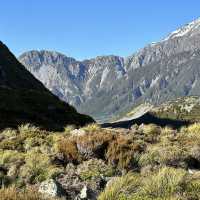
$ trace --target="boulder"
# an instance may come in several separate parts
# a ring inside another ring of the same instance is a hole
[[[7,173],[7,176],[14,179],[15,178],[16,178],[18,171],[18,167],[16,165],[12,165],[9,169]]]
[[[57,182],[52,179],[48,179],[50,180],[47,180],[41,183],[39,187],[39,190],[37,190],[45,196],[48,197],[59,197],[64,195],[64,193],[61,187]]]
[[[70,132],[72,137],[75,136],[82,136],[86,134],[86,131],[82,129],[75,129]]]
[[[87,186],[84,186],[81,191],[80,194],[80,199],[87,199],[87,196],[88,190]]]

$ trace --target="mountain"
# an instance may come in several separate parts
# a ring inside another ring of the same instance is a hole
[[[19,57],[19,61],[25,65],[27,69],[49,89],[55,94],[65,101],[75,106],[79,112],[89,114],[99,121],[107,121],[122,112],[128,112],[133,106],[137,106],[141,103],[149,103],[155,105],[162,103],[168,100],[172,100],[182,96],[200,95],[200,32],[200,18],[175,31],[159,42],[148,45],[131,56],[124,58],[117,56],[101,56],[94,59],[79,61],[56,52],[46,51],[32,51],[24,53]]]
[[[78,113],[73,107],[62,101],[43,86],[43,84],[36,79],[31,73],[27,71],[23,65],[19,62],[4,44],[0,41],[0,120],[0,128],[15,127],[21,124],[28,123],[32,123],[39,126],[43,128],[52,129],[60,129],[69,124],[79,125],[84,125],[90,122],[93,122],[93,119],[88,116],[82,115]]]

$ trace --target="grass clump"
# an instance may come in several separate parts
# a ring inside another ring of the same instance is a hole
[[[162,200],[181,199],[184,195],[186,198],[188,194],[184,194],[185,190],[185,186],[187,178],[187,173],[184,169],[179,169],[164,167],[159,170],[158,173],[154,172],[148,176],[142,176],[138,174],[128,174],[124,176],[117,178],[110,184],[106,188],[99,196],[98,200],[136,200]]]
[[[63,138],[59,140],[56,145],[56,148],[59,153],[63,154],[65,161],[66,162],[68,162],[77,163],[81,161],[81,157],[78,152],[77,145],[76,147],[76,142],[72,139],[67,138]]]
[[[0,189],[0,200],[55,200],[57,199],[50,198],[46,198],[42,197],[42,195],[41,194],[37,192],[37,190],[32,188],[20,190],[15,187],[11,187],[7,188],[4,188]]]
[[[39,128],[31,124],[27,123],[28,124],[22,124],[19,126],[18,127],[18,131],[21,133],[34,132],[39,131]]]
[[[96,159],[91,159],[89,160],[84,162],[78,166],[78,170],[77,171],[82,180],[86,180],[94,178],[103,177],[109,177],[113,176],[115,171],[112,166],[106,164],[104,161]]]
[[[136,167],[137,166],[137,162],[138,154],[143,151],[143,145],[134,141],[133,137],[130,135],[128,136],[124,134],[122,134],[118,136],[109,144],[108,149],[106,155],[107,160],[108,158],[109,163],[113,165],[118,167],[120,169],[127,169],[135,166]]]
[[[20,172],[20,176],[25,178],[23,179],[25,179],[27,183],[33,184],[44,181],[45,180],[49,178],[53,178],[51,177],[55,175],[53,174],[58,172],[56,166],[52,165],[51,162],[51,161],[49,156],[33,150],[27,153],[25,159],[25,164],[21,167]]]
[[[101,129],[100,125],[99,125],[95,123],[90,123],[92,124],[89,124],[82,129],[85,130],[87,132],[94,132],[102,130]]]
[[[145,166],[149,165],[156,166],[154,165],[167,166],[184,166],[186,167],[184,163],[187,157],[187,154],[181,146],[172,144],[168,143],[170,144],[160,144],[149,146],[147,152],[141,155],[139,162],[140,166]]]
[[[149,199],[158,199],[156,198],[164,199],[168,199],[173,198],[177,194],[181,194],[183,191],[182,184],[183,186],[185,181],[186,175],[186,171],[182,169],[177,169],[165,167],[161,169],[156,173],[144,178],[143,180],[143,184],[140,191],[138,195],[142,197],[143,196]]]
[[[102,192],[98,198],[98,200],[126,200],[131,199],[132,193],[133,193],[137,192],[140,186],[141,180],[138,174],[132,174],[130,173],[122,177],[117,177],[112,180],[111,181],[107,186],[105,190]]]
[[[186,131],[189,136],[193,136],[200,137],[200,123],[195,123],[186,128]]]

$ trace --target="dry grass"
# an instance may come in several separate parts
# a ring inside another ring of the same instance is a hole
[[[0,189],[0,200],[45,200],[45,199],[42,195],[43,194],[38,193],[37,190],[33,189],[29,188],[31,189],[23,190],[18,190],[18,189],[14,187],[12,187],[8,188]],[[56,200],[52,198],[50,199],[50,198],[48,200]],[[46,200],[48,199],[46,197],[46,199]]]
[[[108,148],[106,155],[106,157],[108,160],[112,165],[116,165],[121,169],[135,167],[132,165],[136,164],[135,155],[139,155],[137,154],[143,151],[143,146],[139,144],[134,142],[134,140],[130,135],[128,136],[124,134],[120,134],[122,135],[118,135],[109,145]]]
[[[63,154],[66,162],[71,162],[76,163],[80,161],[81,161],[81,157],[79,153],[78,152],[77,145],[76,147],[76,142],[72,139],[67,138],[63,138],[57,142],[57,148],[58,152]]]

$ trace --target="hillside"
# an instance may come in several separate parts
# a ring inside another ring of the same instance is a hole
[[[89,114],[99,121],[106,122],[120,113],[130,110],[134,106],[147,102],[154,105],[158,105],[168,100],[172,100],[182,96],[189,96],[193,95],[200,96],[199,88],[200,84],[199,80],[200,74],[200,18],[194,21],[181,27],[159,42],[150,44],[130,56],[125,58],[117,56],[100,56],[93,59],[78,61],[57,52],[45,51],[34,51],[26,52],[19,57],[19,59],[33,75],[37,78],[49,89],[55,94],[65,101],[75,106],[80,112]]]
[[[120,113],[119,115],[114,118],[108,123],[106,123],[102,124],[103,127],[128,128],[130,128],[133,124],[137,124],[140,125],[144,123],[145,124],[156,124],[160,126],[168,126],[176,128],[178,128],[185,125],[185,126],[196,122],[199,123],[200,121],[200,97],[194,96],[191,96],[187,97],[180,97],[174,100],[168,101],[158,106],[154,106],[150,104],[142,104],[131,109],[125,112]]]
[[[4,44],[0,41],[0,109],[0,128],[12,127],[16,127],[21,124],[26,123],[31,123],[47,129],[63,129],[66,125],[71,124],[78,125],[76,126],[84,125],[90,122],[93,122],[93,119],[87,116],[79,114],[73,107],[61,101],[47,89],[29,72],[25,68],[14,56]]]
[[[145,125],[135,125],[128,129],[108,129],[102,128],[94,124],[79,129],[75,129],[68,125],[63,132],[48,132],[31,125],[22,125],[15,129],[8,129],[0,131],[0,200],[76,200],[145,200],[198,200],[200,197],[200,162],[199,156],[200,152],[200,124],[193,124],[187,127],[181,127],[181,129],[174,129],[167,127],[161,127],[153,124]]]

